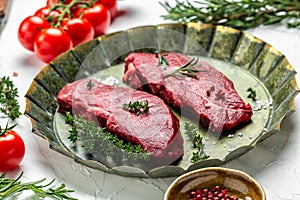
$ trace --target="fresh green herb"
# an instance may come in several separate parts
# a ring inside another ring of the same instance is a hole
[[[76,132],[76,140],[79,140],[82,145],[90,155],[92,155],[93,159],[97,160],[101,162],[109,164],[110,161],[107,160],[108,156],[112,159],[117,163],[121,163],[125,158],[125,160],[136,161],[140,160],[145,161],[149,160],[149,154],[143,149],[141,145],[131,143],[126,141],[107,131],[106,129],[99,126],[93,121],[89,121],[81,117],[77,116],[73,116],[68,112],[66,119],[67,123],[72,126],[71,127],[69,139],[74,136],[71,136],[73,132]]]
[[[76,127],[74,126],[75,122],[75,121],[73,117],[70,113],[71,112],[66,112],[65,124],[67,124],[71,126],[71,130],[69,130],[70,135],[68,137],[69,140],[74,143],[75,142],[77,141],[78,137],[78,133]]]
[[[248,96],[246,97],[249,98],[250,98],[255,101],[256,99],[256,91],[252,88],[251,87],[247,89],[247,92],[250,92]]]
[[[11,125],[13,126],[8,127],[8,123],[7,123],[5,128],[3,130],[1,126],[0,127],[0,136],[2,136],[6,133],[13,129],[17,124]]]
[[[185,124],[185,130],[186,130],[185,134],[186,134],[189,136],[193,143],[193,146],[196,150],[197,151],[193,152],[191,160],[192,163],[195,163],[201,160],[205,160],[211,157],[205,154],[203,148],[204,150],[204,145],[202,139],[203,141],[203,137],[199,134],[196,126],[191,124],[187,122]]]
[[[119,148],[124,150],[130,153],[133,153],[142,154],[146,155],[147,151],[143,149],[141,145],[131,144],[133,143],[125,142],[124,140],[120,139],[114,134],[107,132],[106,133],[106,138]]]
[[[58,200],[75,200],[77,199],[72,197],[68,194],[75,191],[71,190],[65,189],[65,185],[63,184],[56,188],[50,187],[54,182],[55,181],[54,179],[48,183],[44,185],[40,184],[46,180],[45,178],[34,182],[24,183],[23,184],[20,180],[23,174],[23,172],[15,179],[11,179],[6,177],[6,175],[4,172],[0,177],[0,199],[5,199],[14,197],[24,191],[29,190],[35,193],[36,196],[41,199],[45,199],[46,197]]]
[[[168,62],[162,53],[156,53],[158,60],[158,66],[161,66],[162,65],[165,70],[169,64]]]
[[[288,27],[300,27],[300,1],[294,0],[235,0],[237,1],[226,0],[186,1],[182,1],[176,0],[176,5],[172,6],[166,1],[164,3],[160,2],[160,4],[164,7],[168,14],[161,17],[165,19],[177,21],[185,23],[188,22],[199,22],[229,26],[243,30],[257,27],[261,25],[269,25],[282,22],[287,24]]]
[[[198,63],[199,58],[192,57],[186,64],[183,65],[183,66],[168,74],[166,77],[170,76],[174,76],[181,75],[191,77],[197,79],[197,72],[203,72],[203,70],[198,70],[194,68],[199,67],[199,65],[195,65]]]
[[[93,80],[89,80],[87,84],[87,86],[90,90],[94,85],[92,81]]]
[[[131,102],[131,100],[128,104],[126,103],[123,104],[123,108],[127,110],[132,113],[136,113],[134,114],[138,115],[142,113],[146,113],[149,109],[148,100],[144,100],[146,101],[139,101]]]
[[[21,112],[19,111],[20,107],[18,102],[16,99],[18,96],[18,91],[15,87],[13,83],[9,78],[4,76],[0,80],[0,85],[1,89],[0,94],[0,105],[1,103],[0,111],[5,114],[10,118],[13,120],[17,118],[21,115]]]

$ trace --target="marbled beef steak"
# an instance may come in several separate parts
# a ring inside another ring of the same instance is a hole
[[[180,158],[183,154],[183,140],[180,133],[178,119],[170,110],[163,100],[149,93],[128,88],[116,87],[102,84],[92,79],[83,79],[72,83],[67,84],[57,95],[57,101],[59,105],[58,111],[63,113],[66,111],[70,111],[87,119],[97,121],[101,127],[106,127],[107,131],[111,132],[128,141],[135,144],[140,144],[146,151],[152,155],[152,160],[160,164],[169,164]],[[143,102],[148,100],[149,110],[138,115],[123,108],[123,104],[138,101]]]
[[[182,54],[174,53],[161,53],[164,63],[159,58],[158,54],[138,53],[131,53],[125,60],[125,69],[123,81],[132,87],[141,90],[147,90],[163,99],[168,104],[179,109],[181,113],[189,113],[190,117],[199,119],[205,127],[209,127],[213,131],[223,133],[233,129],[241,124],[251,121],[251,117],[253,113],[250,105],[245,103],[234,88],[233,82],[220,72],[206,62],[199,61],[190,69],[197,70],[196,77],[188,76],[173,72],[177,69],[185,65],[191,58]],[[181,71],[185,73],[188,71]]]

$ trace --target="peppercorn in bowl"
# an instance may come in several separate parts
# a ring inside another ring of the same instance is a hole
[[[249,175],[244,172],[237,170],[227,168],[219,167],[209,167],[192,171],[188,173],[184,174],[180,176],[171,183],[165,194],[164,200],[220,200],[267,200],[263,189],[259,183]]]

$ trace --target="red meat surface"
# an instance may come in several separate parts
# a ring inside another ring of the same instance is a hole
[[[178,53],[162,53],[163,57],[168,63],[167,67],[158,64],[158,54],[138,53],[130,53],[125,60],[125,69],[123,81],[136,89],[149,91],[153,94],[158,96],[163,99],[166,103],[178,109],[181,114],[188,113],[188,117],[198,120],[206,127],[215,132],[226,132],[235,128],[240,125],[251,121],[251,117],[253,114],[251,106],[245,103],[235,89],[232,81],[219,71],[207,63],[199,60],[196,65],[191,69],[200,71],[195,73],[197,77],[191,77],[180,75],[169,75],[174,71],[187,63],[192,58]]]
[[[92,79],[83,79],[69,84],[68,84],[57,94],[57,101],[59,105],[58,111],[62,113],[69,111],[73,114],[79,115],[89,120],[97,121],[101,127],[106,127],[107,131],[115,134],[119,137],[124,139],[134,144],[140,144],[146,151],[152,155],[152,159],[162,164],[169,164],[180,158],[183,154],[183,140],[180,133],[178,119],[170,110],[163,100],[151,94],[145,92],[132,89],[105,85]],[[123,104],[125,103],[148,100],[149,109],[147,112],[137,115],[123,108]],[[88,87],[89,80],[91,83],[92,87]]]

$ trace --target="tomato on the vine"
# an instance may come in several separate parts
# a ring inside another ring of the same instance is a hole
[[[115,0],[98,0],[97,2],[103,5],[108,9],[110,13],[112,18],[115,18],[117,14],[117,1]]]
[[[87,20],[83,18],[72,18],[63,22],[62,28],[68,33],[72,40],[73,44],[73,46],[76,46],[81,43],[84,42],[91,40],[94,38],[94,30],[92,24]]]
[[[23,159],[25,154],[25,145],[20,135],[18,134],[13,130],[12,129],[14,126],[2,130],[0,126],[0,172],[5,172],[11,170],[12,170],[18,166],[19,166]]]
[[[56,10],[51,10],[47,7],[43,7],[39,9],[34,13],[35,16],[39,16],[46,19],[47,21],[47,18],[58,18],[60,14],[60,12]]]
[[[34,51],[34,43],[35,39],[38,34],[42,29],[50,27],[49,23],[43,18],[39,16],[30,16],[26,18],[25,18],[21,23],[18,30],[18,38],[23,47],[31,51]]]
[[[70,37],[63,29],[59,28],[49,27],[51,28],[43,29],[37,36],[34,44],[34,48],[35,52],[40,59],[46,63],[48,63],[56,57],[62,53],[70,49],[74,46]]]
[[[46,3],[48,7],[52,7],[56,4],[61,4],[59,3],[68,4],[72,2],[72,0],[47,0],[47,3]]]
[[[116,16],[117,10],[117,0],[47,0],[47,4],[35,12],[33,16],[28,17],[23,20],[19,27],[18,34],[18,38],[23,47],[31,51],[34,51],[41,60],[47,63],[54,59],[55,57],[64,52],[81,43],[88,41],[105,33],[110,25],[112,20]]]
[[[110,14],[107,8],[101,4],[97,3],[92,6],[93,7],[79,9],[76,11],[75,16],[84,18],[88,20],[93,26],[95,33],[95,37],[99,36],[104,34],[108,28],[110,24],[111,20]]]
[[[117,1],[115,0],[97,0],[96,2],[101,4],[105,6],[109,11],[111,15],[112,18],[116,17],[117,13]],[[69,4],[73,1],[71,0],[47,0],[47,7],[49,7],[49,8],[54,6],[54,4],[58,4],[62,3],[65,4]],[[87,2],[91,2],[91,0],[84,0]]]

